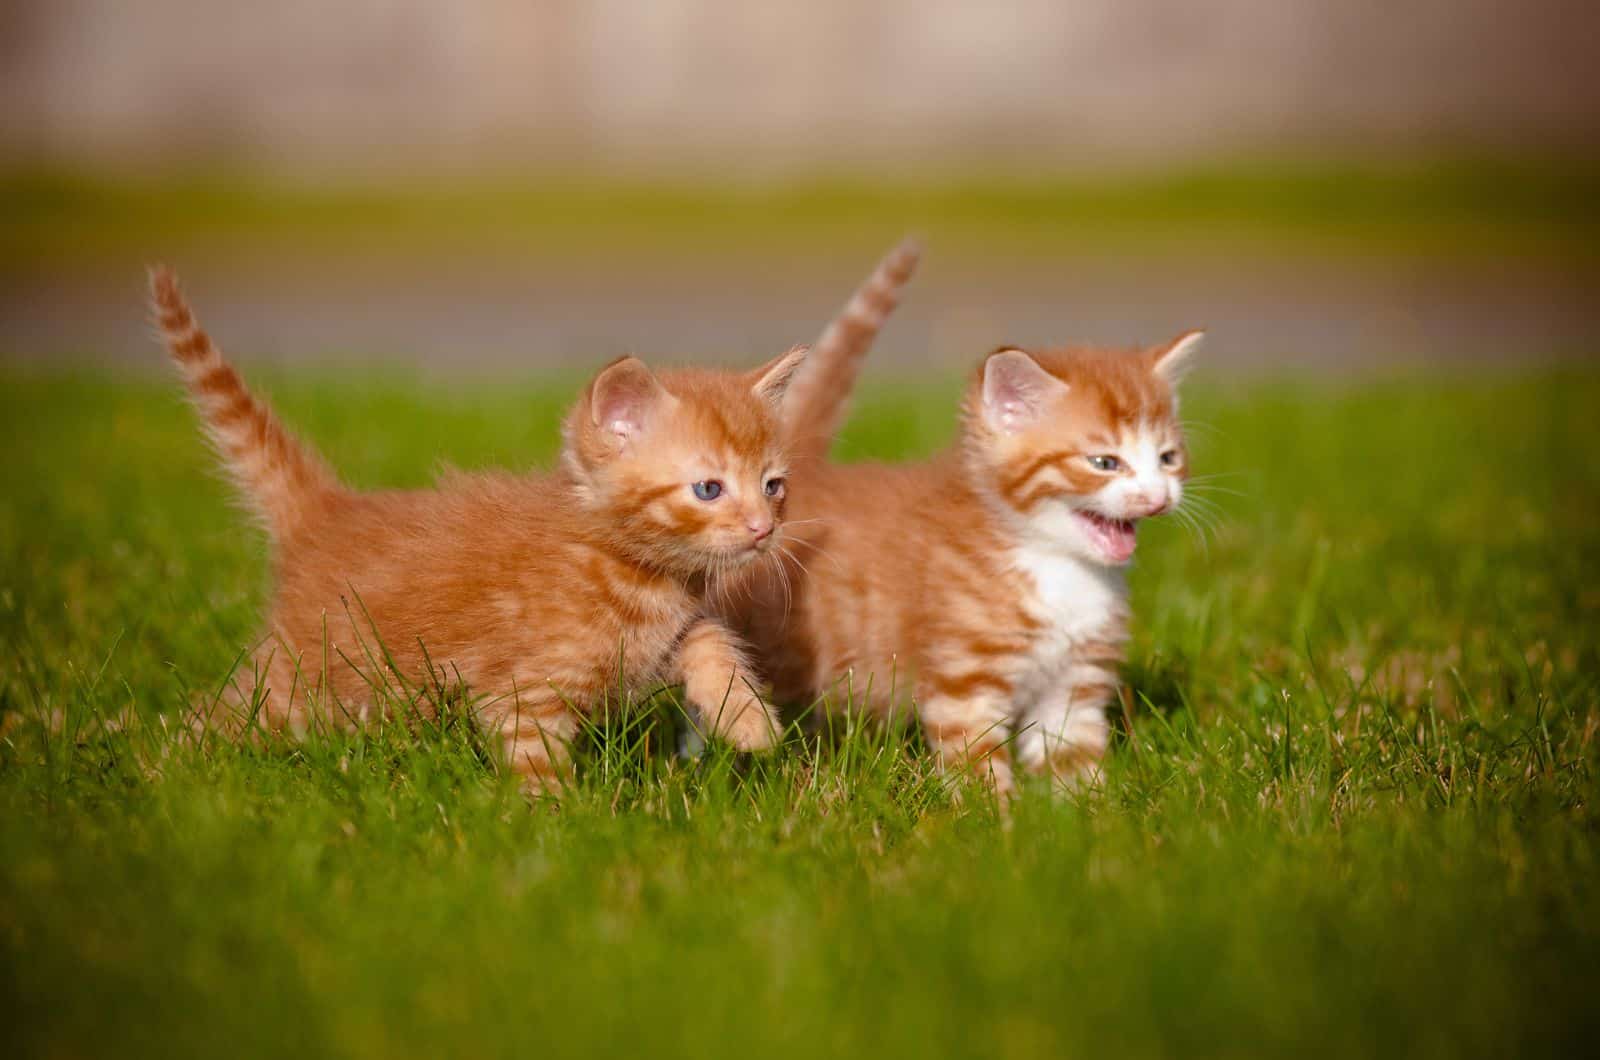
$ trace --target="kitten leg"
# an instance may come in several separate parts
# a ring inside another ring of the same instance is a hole
[[[579,729],[579,717],[556,695],[531,697],[526,692],[509,697],[509,706],[497,710],[492,707],[485,711],[484,719],[490,732],[498,733],[502,740],[505,760],[519,777],[528,795],[559,796],[571,776],[571,744]]]
[[[1070,789],[1083,784],[1097,784],[1101,778],[1100,762],[1109,745],[1109,729],[1105,709],[1115,692],[1116,682],[1111,672],[1092,664],[1078,664],[1070,670],[1067,687],[1054,695],[1045,697],[1024,713],[1017,740],[1019,764],[1030,773],[1051,776],[1059,788]]]
[[[1011,705],[1008,698],[997,695],[958,698],[936,694],[921,702],[921,718],[926,738],[940,765],[945,770],[970,769],[990,784],[1001,799],[1008,799],[1016,793],[1011,759],[1010,732]]]
[[[699,716],[701,729],[726,739],[740,750],[752,751],[770,748],[777,742],[781,728],[775,715],[756,692],[756,679],[741,647],[728,630],[716,621],[704,619],[692,626],[681,642],[678,658],[678,673],[684,684],[687,699]]]

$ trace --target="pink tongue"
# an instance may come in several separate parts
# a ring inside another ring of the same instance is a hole
[[[1114,522],[1107,530],[1106,540],[1110,542],[1110,554],[1116,558],[1118,563],[1133,556],[1133,545],[1139,542],[1133,539],[1138,535],[1131,522]]]
[[[1134,554],[1136,543],[1136,526],[1130,522],[1116,521],[1092,515],[1091,520],[1110,560],[1114,562],[1125,562]]]

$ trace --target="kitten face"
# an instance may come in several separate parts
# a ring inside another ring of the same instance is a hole
[[[1030,353],[1003,348],[986,359],[969,408],[969,441],[997,497],[1015,514],[1030,537],[1098,564],[1114,567],[1129,562],[1135,550],[1137,521],[1171,510],[1181,502],[1188,466],[1186,444],[1177,416],[1175,384],[1185,362],[1198,347],[1201,333],[1193,332],[1157,349],[1133,353],[1092,350]]]
[[[768,553],[779,542],[787,487],[787,459],[781,446],[778,415],[787,382],[807,351],[799,346],[759,370],[741,374],[689,370],[656,375],[635,358],[622,359],[599,374],[568,420],[566,462],[579,484],[580,493],[635,554],[672,569],[690,572],[712,572],[740,566]]]

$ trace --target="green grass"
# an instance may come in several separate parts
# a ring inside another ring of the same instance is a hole
[[[781,269],[799,255],[878,252],[909,229],[951,253],[987,257],[1125,254],[1224,257],[1237,253],[1322,258],[1500,261],[1507,257],[1593,265],[1600,222],[1600,168],[1593,160],[1457,159],[1425,161],[1233,162],[1159,171],[1078,175],[974,171],[922,177],[815,178],[745,183],[688,179],[642,180],[612,173],[481,175],[438,181],[292,183],[230,172],[169,174],[146,180],[57,172],[0,173],[0,257],[14,268],[136,261],[156,255],[260,256],[277,252],[297,261],[430,254],[559,259],[581,256],[662,263],[733,253],[759,255]]]
[[[772,761],[674,760],[661,708],[598,735],[575,793],[559,811],[531,810],[459,723],[255,749],[178,742],[161,722],[215,682],[255,631],[266,574],[261,544],[228,505],[188,414],[170,385],[9,375],[0,391],[0,709],[0,1041],[8,1055],[910,1056],[1378,1054],[1445,1057],[1573,1054],[1600,1033],[1600,845],[1596,831],[1600,587],[1600,378],[1590,374],[1453,383],[1198,387],[1191,397],[1199,471],[1222,473],[1224,519],[1206,544],[1171,526],[1148,531],[1134,576],[1137,632],[1127,673],[1138,701],[1101,795],[1078,802],[1025,798],[1008,830],[980,800],[948,797],[915,741],[856,730],[827,751],[798,746]],[[356,482],[423,483],[437,463],[519,465],[549,457],[564,389],[530,384],[457,391],[359,377],[274,387],[279,404]],[[870,394],[843,445],[851,455],[916,456],[949,434],[950,388]]]

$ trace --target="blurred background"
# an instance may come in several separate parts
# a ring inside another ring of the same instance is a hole
[[[813,336],[883,250],[908,231],[925,241],[926,267],[872,362],[883,373],[963,366],[999,342],[1153,342],[1194,325],[1212,330],[1211,368],[1282,374],[1493,366],[1591,357],[1600,206],[1600,92],[1592,68],[1600,17],[1586,0],[991,0],[817,0],[788,6],[721,0],[359,0],[249,4],[216,0],[5,0],[0,22],[0,356],[9,362],[160,368],[141,315],[143,264],[162,259],[178,266],[210,327],[241,361],[402,366],[430,375],[587,366],[622,352],[745,361]]]

